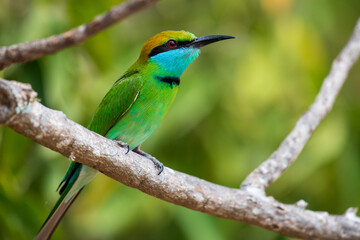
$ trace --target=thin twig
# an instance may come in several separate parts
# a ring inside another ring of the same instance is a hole
[[[360,239],[360,220],[355,214],[355,210],[351,209],[342,215],[330,215],[325,212],[315,212],[304,209],[305,205],[301,203],[292,205],[279,203],[271,197],[267,197],[259,190],[253,188],[243,189],[233,189],[214,184],[173,170],[165,167],[163,174],[158,175],[151,161],[133,152],[126,154],[127,149],[121,148],[114,142],[86,129],[70,120],[61,112],[49,109],[45,107],[36,101],[36,95],[31,89],[30,85],[0,79],[0,123],[5,124],[19,133],[73,160],[90,166],[110,177],[122,183],[169,202],[218,217],[231,219],[255,225],[286,235],[299,238],[314,239]]]
[[[88,23],[61,34],[43,39],[20,44],[18,44],[0,48],[0,70],[1,70],[15,63],[21,63],[26,62],[51,54],[55,53],[65,48],[81,43],[93,35],[103,30],[117,22],[136,12],[157,2],[159,0],[130,0],[114,7],[106,13],[98,16]]]
[[[300,201],[293,205],[283,204],[264,194],[264,190],[286,170],[297,157],[319,123],[331,109],[335,99],[343,84],[348,72],[358,57],[360,50],[360,19],[351,39],[339,56],[334,62],[330,74],[325,80],[320,92],[308,111],[300,118],[294,129],[271,157],[252,172],[244,182],[241,189],[233,189],[213,184],[197,178],[165,168],[164,173],[158,176],[155,169],[150,161],[134,153],[124,154],[127,150],[121,148],[114,142],[88,130],[70,120],[61,112],[48,109],[36,101],[36,93],[32,90],[30,85],[0,80],[0,124],[5,124],[21,134],[73,160],[86,164],[127,185],[164,200],[199,211],[219,217],[237,220],[255,225],[293,237],[312,239],[360,239],[360,219],[355,215],[356,210],[351,208],[343,215],[334,216],[324,212],[315,212],[304,209],[306,203]],[[96,18],[91,22],[60,35],[37,41],[0,48],[0,70],[16,62],[23,62],[32,60],[84,41],[85,39],[147,5],[154,3],[157,0],[133,0],[119,6]]]
[[[316,128],[324,117],[329,113],[340,90],[347,77],[349,71],[359,57],[360,51],[360,18],[356,25],[352,36],[349,41],[339,55],[334,61],[330,72],[324,81],[320,91],[314,102],[310,107],[297,122],[294,128],[281,144],[279,148],[265,161],[248,176],[242,184],[243,189],[251,187],[255,187],[264,190],[273,182],[277,180],[281,175],[296,159]]]

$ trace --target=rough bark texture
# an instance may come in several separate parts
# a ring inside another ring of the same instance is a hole
[[[161,199],[195,210],[219,217],[236,220],[255,225],[283,234],[294,237],[310,239],[360,239],[360,219],[356,215],[356,209],[350,208],[342,215],[331,215],[326,212],[316,212],[305,209],[306,203],[302,200],[292,205],[280,203],[271,197],[265,196],[265,189],[281,175],[295,160],[319,123],[331,109],[335,99],[344,82],[348,72],[358,57],[360,50],[360,19],[351,39],[339,56],[334,62],[330,73],[324,82],[319,94],[307,112],[301,117],[292,131],[276,151],[246,178],[241,189],[233,189],[218,185],[166,168],[163,173],[159,176],[151,161],[132,152],[125,154],[127,149],[120,148],[118,144],[95,133],[90,131],[70,120],[61,112],[49,109],[40,104],[36,98],[37,94],[32,90],[30,85],[17,82],[0,79],[0,124],[4,124],[21,134],[73,160],[90,166],[118,181]],[[57,36],[53,36],[42,40],[0,48],[0,69],[17,62],[23,62],[35,59],[81,42],[90,36],[100,31],[143,7],[155,2],[157,0],[131,0],[94,19],[89,23]]]
[[[314,212],[303,208],[307,205],[300,201],[293,205],[284,204],[276,201],[271,197],[267,197],[261,189],[257,188],[233,189],[211,183],[168,168],[159,176],[151,161],[132,152],[125,154],[127,149],[120,148],[118,144],[95,133],[68,119],[62,112],[49,109],[40,104],[36,99],[36,94],[31,89],[30,85],[0,79],[0,123],[8,126],[23,135],[73,160],[90,166],[110,177],[122,183],[169,202],[212,215],[219,217],[236,220],[255,225],[283,234],[294,237],[310,239],[360,239],[360,220],[355,214],[356,210],[350,209],[343,215],[330,215],[326,212]]]
[[[68,31],[59,35],[49,37],[44,39],[32,41],[27,43],[19,44],[0,48],[0,70],[14,63],[21,63],[26,62],[51,54],[55,53],[65,48],[81,43],[93,35],[134,13],[154,3],[159,0],[131,0],[114,7],[106,13],[103,14],[96,17],[90,22]]]

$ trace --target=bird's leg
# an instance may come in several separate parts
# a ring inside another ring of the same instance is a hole
[[[157,169],[159,169],[158,175],[159,175],[163,172],[164,168],[164,165],[158,160],[154,157],[147,153],[141,150],[140,151],[140,146],[139,146],[132,150],[132,151],[138,154],[147,158],[152,161]]]
[[[125,154],[129,153],[130,149],[129,145],[126,143],[122,141],[118,140],[114,140],[116,139],[112,140],[117,143],[120,147],[125,148],[127,148],[127,152]]]

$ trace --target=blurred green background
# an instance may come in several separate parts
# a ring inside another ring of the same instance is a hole
[[[45,106],[62,111],[71,119],[86,126],[101,99],[114,82],[137,58],[143,43],[151,36],[163,30],[188,30],[199,36],[211,34],[235,35],[237,39],[220,43],[204,48],[200,57],[184,72],[177,99],[159,128],[143,146],[144,150],[155,156],[167,166],[221,185],[237,188],[246,176],[275,150],[313,100],[330,68],[332,61],[347,41],[360,14],[360,0],[339,1],[335,0],[302,1],[288,0],[221,0],[182,0],[165,0],[130,17],[80,45],[26,64],[14,65],[0,73],[0,77],[31,83]],[[54,235],[53,239],[187,239],[191,240],[248,239],[291,239],[275,233],[242,223],[213,217],[170,204],[123,185],[99,173],[97,178],[84,190],[65,217]],[[291,204],[302,198],[309,203],[309,209],[341,214],[349,207],[360,207],[360,93],[360,70],[358,62],[353,68],[331,112],[316,131],[297,161],[267,192],[280,201]],[[5,127],[0,125],[0,239],[30,239],[35,235],[59,196],[55,191],[70,162],[61,155],[43,147]],[[61,1],[39,0],[2,0],[0,4],[0,45],[4,46],[42,38],[65,31],[86,22],[119,2],[114,0],[96,1],[74,0]]]

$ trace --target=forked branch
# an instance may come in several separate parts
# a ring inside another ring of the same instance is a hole
[[[282,174],[296,158],[316,127],[331,109],[334,101],[350,69],[358,57],[360,50],[360,19],[355,28],[354,33],[349,42],[333,64],[330,74],[325,80],[320,92],[315,101],[310,108],[299,120],[294,129],[284,141],[276,152],[249,176],[244,182],[242,189],[233,189],[211,183],[168,168],[159,176],[151,161],[134,153],[125,154],[128,149],[122,149],[114,142],[86,129],[70,120],[61,112],[49,109],[40,104],[36,98],[37,94],[32,90],[30,85],[17,82],[0,79],[0,124],[4,124],[21,134],[75,161],[88,165],[110,177],[122,183],[169,202],[215,216],[239,221],[255,225],[286,235],[299,238],[314,239],[360,239],[360,218],[356,216],[356,209],[350,208],[342,215],[331,215],[326,212],[318,212],[307,210],[302,202],[292,205],[281,203],[264,194],[264,190]],[[74,44],[84,40],[84,26],[55,37],[46,44],[61,46],[55,52],[72,44],[67,43],[66,36],[74,31],[80,34],[78,40],[70,40]],[[23,56],[33,56],[25,60],[30,60],[54,52],[40,51],[36,43],[29,43],[22,45],[14,45],[26,50]],[[3,49],[0,52],[0,63],[4,67],[18,60],[6,60],[2,62],[1,53],[8,51]],[[90,34],[100,31],[96,18],[93,22],[96,26]],[[155,2],[150,0],[139,0],[127,2]],[[102,15],[103,19],[108,15]]]
[[[264,196],[263,192],[254,188],[240,189],[233,189],[211,183],[165,167],[163,174],[158,175],[151,161],[133,152],[126,154],[127,149],[120,148],[118,144],[95,133],[68,119],[62,112],[49,109],[40,104],[36,99],[36,93],[32,91],[30,85],[12,81],[0,80],[0,124],[4,124],[21,134],[73,160],[90,166],[110,177],[124,184],[166,201],[198,211],[219,217],[236,220],[255,225],[283,234],[294,237],[310,239],[360,239],[360,220],[355,214],[355,210],[350,209],[343,215],[330,215],[325,212],[316,212],[304,209],[302,204],[289,205],[278,202],[271,197]]]
[[[321,89],[314,102],[309,108],[301,117],[297,122],[294,128],[281,144],[277,150],[265,161],[248,176],[242,184],[242,188],[254,187],[264,190],[272,183],[278,179],[285,170],[289,168],[291,164],[295,161],[298,156],[316,128],[324,117],[330,112],[337,96],[343,85],[350,70],[359,57],[360,49],[360,21],[359,19],[350,40],[333,63],[329,74],[325,79],[322,85]]]

